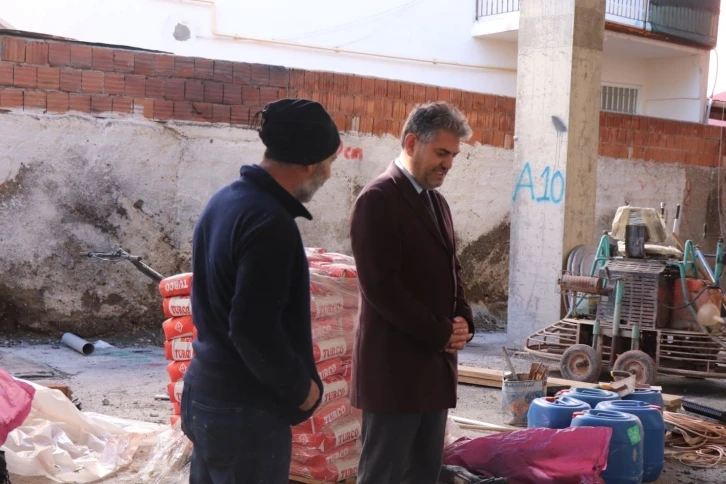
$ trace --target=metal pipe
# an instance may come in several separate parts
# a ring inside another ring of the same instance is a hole
[[[638,350],[639,348],[639,344],[640,330],[639,323],[635,323],[632,330],[631,345],[631,350]]]
[[[600,321],[597,317],[594,321],[593,328],[593,337],[592,346],[597,352],[599,342],[599,338],[601,330],[601,325]]]
[[[65,345],[74,350],[86,356],[90,355],[94,352],[95,348],[93,344],[71,333],[63,334],[61,342]]]
[[[704,255],[698,246],[695,250],[696,257],[701,266],[711,280],[718,282],[711,268],[706,260]],[[716,265],[717,270],[719,265]]]
[[[440,61],[436,59],[429,59],[401,56],[382,54],[378,53],[321,46],[253,37],[222,33],[217,30],[217,8],[215,0],[175,0],[173,1],[204,3],[212,6],[212,32],[213,36],[234,40],[261,43],[284,46],[317,50],[330,52],[383,58],[393,60],[400,60],[414,62],[428,63],[436,65],[441,65],[502,71],[507,72],[516,72],[516,68],[473,64],[444,61]],[[205,38],[202,35],[198,38]]]
[[[716,255],[716,259],[714,267],[714,283],[716,286],[720,286],[720,281],[723,269],[724,249],[724,238],[719,238],[717,245]]]
[[[610,354],[610,368],[614,365],[617,350],[617,346],[620,330],[620,322],[622,306],[622,302],[624,289],[624,284],[623,280],[619,279],[615,281],[614,297],[615,297],[613,316],[613,329],[612,342]]]
[[[678,234],[679,230],[680,218],[680,208],[681,208],[680,204],[676,204],[676,211],[673,223],[673,226],[672,233]]]

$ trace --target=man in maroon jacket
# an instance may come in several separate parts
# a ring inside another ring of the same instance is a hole
[[[361,287],[362,299],[355,345],[352,397],[353,405],[363,410],[363,446],[357,484],[436,484],[441,467],[447,411],[456,406],[457,374],[457,354],[473,336],[472,312],[463,292],[451,213],[447,202],[435,189],[441,186],[460,149],[460,141],[471,136],[471,130],[461,112],[446,103],[440,102],[419,106],[411,113],[403,129],[400,155],[385,172],[363,189],[354,206],[351,223],[351,239]]]

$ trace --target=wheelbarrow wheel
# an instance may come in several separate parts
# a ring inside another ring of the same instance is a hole
[[[616,360],[613,366],[613,370],[626,371],[634,375],[637,383],[646,384],[655,384],[657,377],[656,366],[654,360],[645,352],[638,350],[630,350],[620,355]]]
[[[597,382],[601,372],[601,359],[593,347],[583,344],[578,344],[569,348],[563,353],[560,364],[560,369],[564,378],[570,380],[592,383]]]

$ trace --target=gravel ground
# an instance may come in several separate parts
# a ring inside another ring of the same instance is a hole
[[[166,393],[167,377],[163,348],[147,344],[132,346],[129,342],[108,338],[108,342],[120,347],[98,351],[91,356],[85,357],[65,347],[51,344],[28,345],[14,344],[10,347],[0,348],[0,355],[18,356],[41,365],[46,365],[56,371],[58,376],[36,380],[68,384],[76,397],[80,399],[84,410],[125,418],[167,424],[172,406],[167,402],[154,400],[154,395]],[[500,390],[460,384],[457,409],[453,413],[459,416],[497,424],[502,424],[500,409]],[[689,399],[726,411],[726,382],[715,380],[699,380],[664,376],[659,382],[667,393],[686,395]],[[501,347],[507,339],[503,333],[485,333],[477,335],[460,357],[460,364],[503,370],[505,366],[501,353]],[[671,460],[667,460],[666,468],[657,484],[726,483],[726,469],[691,469]],[[518,370],[528,370],[532,359],[522,354],[514,354],[513,361]],[[113,478],[107,479],[107,483],[127,483],[133,480],[133,471],[126,471]],[[27,478],[12,476],[12,484],[34,484],[47,483],[47,479]],[[146,456],[140,455],[134,466],[140,468]],[[470,436],[486,435],[469,432]]]

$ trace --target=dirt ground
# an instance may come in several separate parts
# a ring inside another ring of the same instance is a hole
[[[106,342],[120,346],[107,349],[98,349],[94,354],[85,357],[59,344],[22,345],[0,348],[0,365],[12,372],[12,366],[20,366],[22,371],[38,375],[33,381],[63,383],[69,385],[75,397],[80,399],[83,410],[131,419],[166,424],[171,414],[171,403],[155,400],[155,395],[165,393],[168,380],[163,348],[151,345],[146,341],[136,345],[123,344],[110,338]],[[500,408],[500,390],[460,384],[457,409],[452,414],[496,424],[502,423]],[[726,381],[663,377],[659,382],[667,393],[685,395],[688,399],[726,411]],[[460,364],[504,370],[501,348],[506,339],[502,333],[485,333],[477,336],[460,356]],[[726,468],[714,469],[691,469],[671,460],[667,460],[666,468],[657,484],[701,484],[726,482]],[[12,484],[38,484],[48,482],[47,479],[12,476]],[[526,355],[516,354],[512,361],[520,370],[528,369],[531,361]],[[128,483],[134,472],[128,470],[104,482],[109,483]],[[136,466],[143,462],[145,456],[141,455]],[[470,436],[484,435],[469,432]],[[27,361],[34,363],[27,368]],[[14,361],[21,357],[22,361]]]

